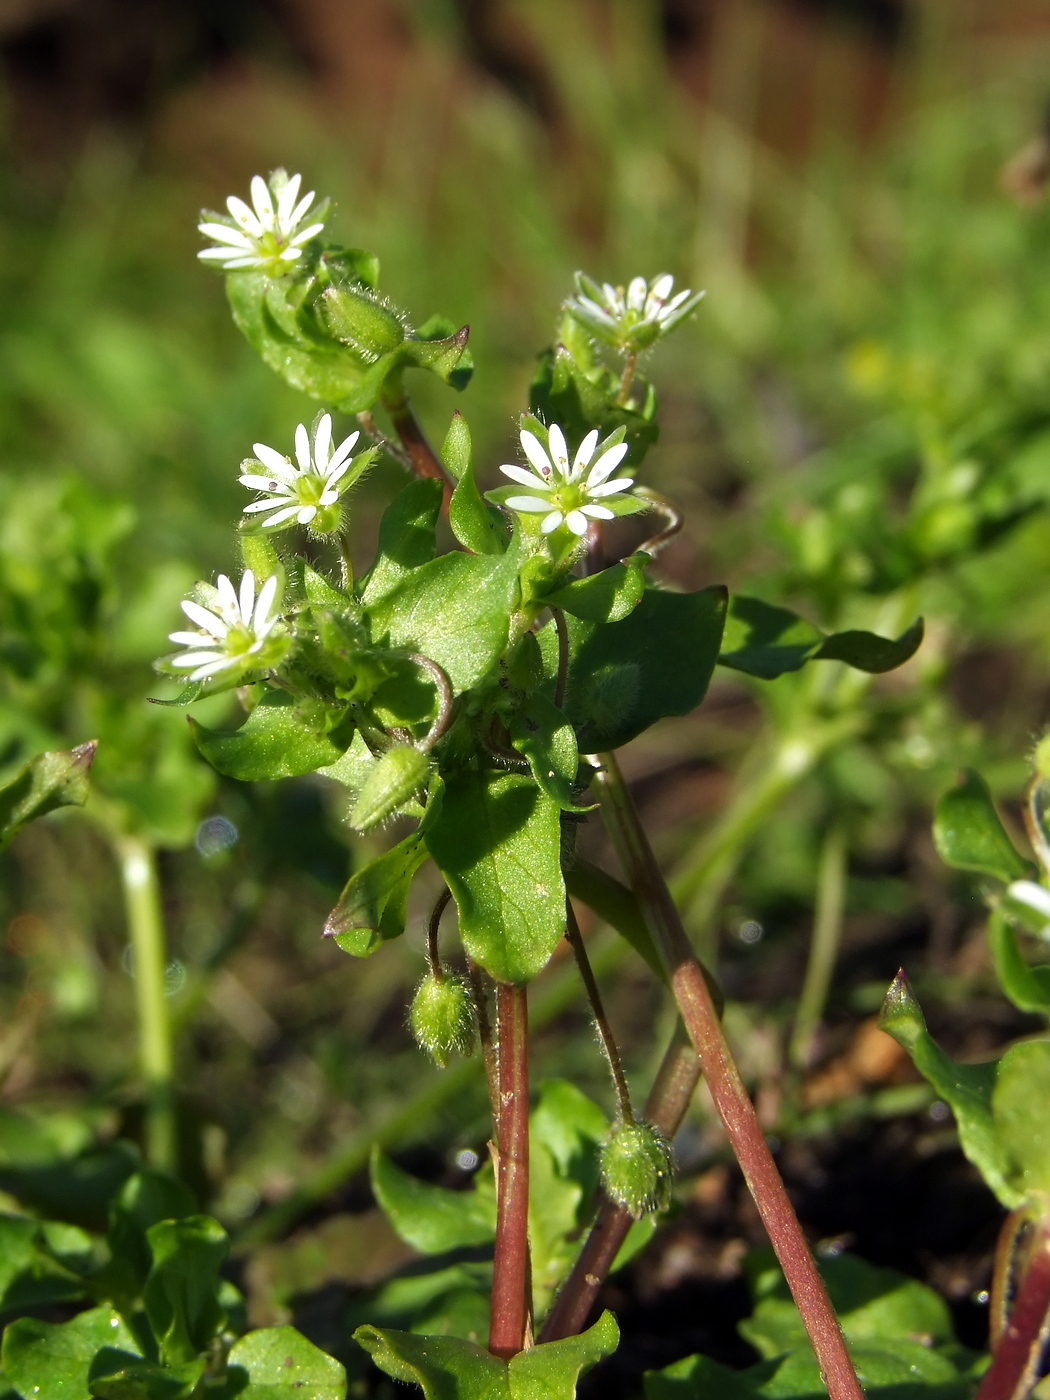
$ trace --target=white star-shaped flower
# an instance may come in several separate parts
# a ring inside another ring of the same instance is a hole
[[[288,178],[282,169],[271,175],[268,183],[256,175],[251,182],[251,206],[236,196],[229,196],[227,206],[232,223],[204,219],[198,226],[200,232],[219,244],[200,251],[198,257],[227,271],[251,268],[262,269],[273,275],[286,274],[302,254],[302,245],[324,228],[323,219],[300,228],[315,198],[313,190],[300,199],[301,174]]]
[[[529,513],[545,513],[540,528],[545,535],[551,533],[564,523],[577,537],[585,534],[589,519],[614,519],[614,511],[596,502],[628,490],[633,484],[633,478],[608,479],[628,452],[628,445],[622,442],[609,448],[592,461],[600,440],[598,430],[591,431],[579,446],[571,465],[563,430],[553,423],[548,430],[548,450],[529,429],[520,431],[520,442],[533,470],[516,465],[502,465],[500,470],[512,480],[528,488],[534,494],[510,497],[504,502],[509,509]]]
[[[177,631],[170,634],[170,640],[190,649],[171,659],[170,665],[179,670],[191,670],[189,681],[205,680],[225,670],[237,667],[252,669],[280,618],[278,613],[271,614],[278,586],[278,578],[272,575],[262,586],[256,599],[255,578],[252,570],[246,570],[242,577],[238,594],[227,575],[220,575],[217,580],[217,601],[211,610],[192,600],[184,600],[181,605],[186,616],[199,627],[198,631]]]
[[[603,339],[629,351],[643,349],[673,329],[693,311],[705,294],[686,289],[672,295],[674,280],[671,274],[660,274],[650,282],[641,277],[634,278],[626,288],[597,283],[579,271],[576,275],[576,295],[566,302],[567,309]]]
[[[318,422],[312,444],[306,426],[300,423],[295,434],[296,464],[275,449],[261,443],[253,444],[257,462],[250,459],[243,465],[262,465],[268,474],[249,471],[238,477],[242,485],[267,494],[243,508],[245,514],[272,512],[262,523],[265,529],[296,521],[324,533],[338,525],[338,513],[327,509],[336,505],[342,492],[351,481],[347,474],[354,463],[351,453],[360,436],[356,430],[332,450],[332,415],[324,414]]]

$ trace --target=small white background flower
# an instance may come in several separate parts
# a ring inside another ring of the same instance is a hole
[[[628,490],[633,484],[633,478],[608,479],[627,454],[628,444],[620,443],[609,448],[592,461],[598,446],[599,432],[593,429],[580,445],[571,464],[563,431],[559,425],[553,423],[548,430],[548,449],[544,449],[538,438],[527,429],[520,432],[521,444],[533,470],[510,464],[501,466],[501,471],[512,480],[528,488],[532,494],[506,498],[507,508],[526,513],[545,513],[540,528],[545,535],[551,533],[564,523],[576,536],[584,536],[590,519],[612,520],[615,513],[598,501]]]
[[[268,183],[256,175],[251,182],[252,206],[235,196],[230,196],[226,204],[234,224],[204,220],[198,225],[199,231],[220,245],[204,249],[197,255],[200,259],[214,263],[228,271],[249,268],[263,269],[277,275],[287,271],[301,257],[303,244],[324,228],[323,219],[300,228],[314,200],[313,190],[300,199],[301,175],[297,174],[289,179],[281,169],[272,174]]]
[[[177,631],[170,634],[170,640],[190,649],[172,658],[170,665],[179,670],[191,670],[189,681],[204,680],[225,670],[242,665],[258,655],[279,620],[279,614],[270,615],[278,587],[278,578],[272,575],[262,586],[256,599],[255,579],[252,570],[246,570],[242,577],[238,594],[228,576],[220,575],[217,580],[217,600],[211,610],[192,600],[184,600],[181,605],[186,616],[199,627],[199,631]]]
[[[306,426],[300,423],[295,432],[295,449],[297,466],[275,449],[261,443],[253,444],[257,462],[267,469],[268,476],[251,470],[238,477],[242,485],[267,494],[243,508],[245,514],[272,512],[263,522],[264,528],[290,523],[293,519],[302,524],[316,523],[317,514],[336,504],[342,489],[350,483],[345,479],[354,460],[351,453],[361,434],[356,431],[349,435],[333,450],[331,414],[324,414],[318,421],[312,444]],[[249,459],[244,465],[257,465]]]

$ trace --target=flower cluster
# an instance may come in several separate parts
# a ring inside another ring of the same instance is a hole
[[[598,430],[591,431],[580,444],[571,465],[563,429],[554,423],[548,430],[547,450],[530,430],[520,432],[521,446],[532,467],[532,471],[517,465],[503,465],[500,470],[512,480],[528,488],[531,494],[506,498],[506,507],[520,512],[545,514],[540,527],[543,534],[550,534],[564,523],[573,534],[583,537],[591,520],[608,520],[614,518],[615,512],[597,502],[628,490],[633,484],[633,478],[609,479],[627,453],[628,445],[622,442],[608,448],[593,461],[599,440]]]
[[[650,282],[640,277],[634,278],[626,289],[606,283],[600,285],[581,272],[576,272],[576,295],[566,302],[566,309],[603,341],[629,353],[635,353],[646,348],[680,324],[694,310],[706,293],[686,289],[672,295],[674,280],[671,274],[661,274]]]
[[[177,670],[190,670],[190,682],[204,681],[222,672],[238,668],[244,672],[262,667],[267,659],[265,653],[280,616],[271,612],[278,590],[278,577],[272,576],[264,582],[256,598],[255,576],[249,568],[243,575],[238,594],[227,575],[219,575],[217,582],[217,598],[211,609],[191,600],[184,600],[181,605],[185,614],[200,630],[172,632],[169,639],[189,649],[171,659],[170,665]]]
[[[355,466],[364,469],[363,457],[353,458],[351,453],[361,434],[356,430],[332,450],[332,415],[324,414],[317,423],[312,442],[305,424],[298,425],[295,435],[296,466],[289,457],[262,443],[254,444],[255,459],[247,459],[241,467],[264,467],[266,472],[242,471],[239,482],[266,495],[244,507],[244,514],[271,512],[262,523],[265,529],[297,523],[307,525],[316,533],[329,533],[340,525],[339,497],[360,474],[360,470],[350,471]]]
[[[302,254],[302,246],[324,228],[323,219],[317,220],[318,211],[313,212],[315,221],[301,228],[315,197],[313,190],[299,199],[301,175],[296,174],[289,179],[283,170],[276,170],[267,182],[257,175],[251,181],[252,207],[234,195],[226,200],[231,222],[205,218],[198,226],[200,232],[218,244],[200,251],[198,257],[227,271],[258,269],[277,276],[288,272]]]

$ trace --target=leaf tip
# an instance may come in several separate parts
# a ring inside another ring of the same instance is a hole
[[[907,1049],[911,1048],[926,1031],[925,1019],[905,971],[901,967],[886,994],[880,1012],[878,1024],[880,1029],[891,1036]]]

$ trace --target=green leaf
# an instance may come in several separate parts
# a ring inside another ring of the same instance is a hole
[[[612,623],[618,622],[629,616],[641,601],[646,587],[644,570],[651,561],[647,554],[634,554],[628,559],[585,578],[575,580],[545,596],[542,601],[548,606],[560,608],[577,617],[591,622]]]
[[[170,1364],[178,1365],[190,1362],[204,1349],[225,1323],[225,1313],[218,1300],[220,1266],[228,1251],[229,1243],[226,1233],[216,1221],[208,1216],[196,1215],[177,1220],[162,1220],[148,1229],[147,1236],[153,1256],[153,1265],[143,1291],[145,1309],[164,1358]]]
[[[342,950],[359,957],[369,956],[385,941],[399,936],[404,932],[407,896],[411,882],[428,853],[421,835],[417,831],[354,873],[325,924],[324,935],[333,937]]]
[[[240,1400],[346,1400],[346,1376],[344,1367],[305,1338],[293,1327],[285,1325],[250,1332],[234,1344],[228,1356],[229,1398]]]
[[[933,828],[934,841],[939,855],[950,866],[991,876],[1006,883],[1029,876],[1034,868],[1016,850],[997,813],[988,786],[980,775],[972,770],[965,770],[954,788],[944,794],[936,804]]]
[[[620,381],[607,370],[582,366],[564,346],[560,344],[542,355],[530,391],[530,410],[544,423],[557,422],[563,429],[573,450],[592,428],[598,428],[602,440],[618,428],[624,428],[629,450],[623,466],[639,464],[659,436],[655,395],[650,392],[641,412],[616,403]]]
[[[635,895],[627,886],[584,858],[578,856],[565,872],[566,887],[571,896],[578,899],[625,938],[659,979],[666,980],[666,974]]]
[[[526,697],[514,714],[510,726],[511,741],[515,750],[527,759],[533,776],[543,791],[564,810],[574,812],[591,810],[574,804],[573,791],[579,765],[579,754],[574,730],[562,711],[541,693],[536,692]]]
[[[992,1095],[992,1108],[996,1135],[1011,1171],[1011,1178],[1025,1198],[1050,1196],[1050,1114],[1046,1111],[1050,1098],[1050,1041],[1034,1040],[1011,1046],[999,1062],[997,1078]]]
[[[448,774],[441,810],[425,838],[429,850],[446,879],[458,906],[461,939],[468,954],[498,981],[527,983],[546,963],[565,930],[565,896],[560,863],[560,809],[527,775],[470,768]]]
[[[3,1336],[2,1363],[5,1376],[25,1396],[37,1400],[91,1400],[89,1377],[94,1365],[114,1366],[142,1359],[138,1344],[126,1324],[112,1308],[105,1306],[82,1312],[65,1324],[52,1324],[25,1316],[7,1325]]]
[[[373,1149],[371,1161],[371,1183],[376,1199],[398,1235],[415,1249],[424,1254],[441,1254],[451,1250],[492,1242],[495,1234],[496,1208],[494,1192],[480,1190],[475,1186],[465,1191],[454,1191],[417,1180],[400,1169],[377,1146]]]
[[[163,1220],[179,1219],[192,1215],[197,1208],[193,1196],[186,1186],[167,1175],[144,1169],[131,1176],[122,1186],[111,1207],[108,1236],[111,1258],[105,1269],[106,1280],[113,1291],[110,1295],[120,1301],[136,1297],[141,1291],[152,1266],[152,1254],[147,1233],[152,1226]]]
[[[415,334],[419,341],[454,341],[459,347],[466,347],[468,327],[462,327],[457,331],[456,324],[452,319],[439,314],[434,314],[418,327]],[[472,378],[475,363],[468,348],[460,348],[458,356],[451,370],[442,376],[450,386],[458,391],[465,389]]]
[[[82,1298],[85,1293],[84,1281],[76,1272],[65,1265],[49,1247],[40,1222],[21,1216],[0,1214],[0,1313]]]
[[[376,557],[371,569],[362,582],[361,597],[365,604],[372,603],[396,586],[414,569],[432,560],[436,553],[436,526],[441,506],[443,490],[441,481],[434,478],[413,480],[399,492],[384,512],[380,524]]]
[[[47,752],[34,757],[7,785],[0,789],[0,848],[7,844],[23,826],[59,807],[70,805],[83,806],[88,794],[89,773],[97,745],[92,741],[71,750]]]
[[[420,653],[438,663],[445,670],[456,694],[471,688],[492,670],[506,646],[519,562],[515,550],[501,557],[451,552],[414,569],[369,609],[373,642]]]
[[[620,1335],[611,1313],[605,1312],[594,1326],[578,1336],[536,1346],[513,1357],[508,1363],[498,1359],[474,1343],[451,1337],[426,1337],[370,1326],[359,1327],[353,1335],[380,1369],[397,1381],[420,1384],[427,1400],[573,1400],[579,1375],[615,1350]]]
[[[1024,1200],[1024,1194],[1011,1179],[1011,1166],[1004,1153],[993,1119],[992,1100],[998,1069],[996,1062],[970,1065],[957,1064],[944,1053],[929,1034],[921,1010],[904,973],[900,972],[888,992],[880,1015],[879,1026],[907,1050],[917,1068],[952,1109],[955,1116],[964,1153],[978,1169],[993,1192],[1008,1209],[1015,1209]]]
[[[465,421],[457,411],[454,416],[442,450],[442,461],[457,484],[450,501],[449,522],[456,537],[464,547],[478,554],[503,554],[507,548],[509,538],[502,513],[483,499],[474,478],[470,434]]]
[[[1050,1015],[1050,967],[1045,965],[1030,967],[1023,956],[1014,933],[1006,921],[1001,908],[992,912],[988,927],[988,943],[999,982],[1007,997],[1021,1010]]]
[[[404,1329],[419,1335],[459,1337],[472,1342],[482,1341],[487,1335],[489,1326],[489,1302],[492,1285],[492,1264],[488,1261],[465,1261],[441,1267],[428,1258],[421,1263],[409,1266],[350,1309],[354,1322],[368,1318],[376,1325]]]
[[[311,716],[290,694],[269,690],[251,712],[242,726],[235,731],[212,731],[190,718],[193,735],[201,754],[222,774],[245,782],[297,776],[336,764],[343,750],[334,744],[315,715]]]
[[[635,610],[623,621],[603,625],[570,621],[571,655],[564,710],[576,728],[581,753],[591,753],[621,747],[663,717],[688,713],[702,701],[718,654],[727,597],[725,589],[715,586],[692,593],[672,593],[650,587]],[[556,639],[552,622],[539,634],[549,673],[556,669]]]
[[[206,1359],[202,1357],[185,1365],[174,1368],[163,1367],[148,1361],[132,1361],[125,1363],[119,1353],[100,1353],[91,1367],[90,1382],[91,1395],[99,1400],[186,1400],[195,1393],[205,1369]]]
[[[122,1184],[141,1164],[137,1148],[123,1138],[101,1146],[91,1145],[76,1154],[38,1162],[17,1160],[0,1168],[0,1188],[11,1192],[22,1204],[44,1216],[69,1222],[94,1230],[104,1229],[111,1200]]]
[[[469,427],[462,414],[457,409],[453,414],[449,429],[441,450],[441,457],[443,464],[454,482],[460,482],[472,466],[472,442]]]
[[[839,660],[861,671],[879,673],[896,668],[909,659],[920,646],[924,633],[922,619],[918,620],[894,641],[862,630],[851,630],[827,636],[813,625],[790,610],[745,595],[732,595],[718,663],[764,679],[773,679],[782,674],[797,670],[812,659]]]

